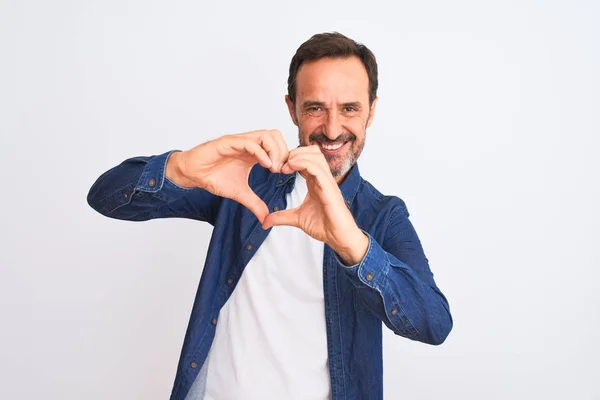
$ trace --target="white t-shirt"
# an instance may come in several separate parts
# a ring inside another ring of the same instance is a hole
[[[297,227],[280,226],[273,228],[246,267],[234,291],[220,312],[214,340],[207,361],[205,400],[324,400],[330,398],[330,387],[325,318],[323,282],[323,260],[324,244],[310,237]],[[287,210],[300,206],[307,193],[306,180],[297,172],[294,189],[287,196]]]

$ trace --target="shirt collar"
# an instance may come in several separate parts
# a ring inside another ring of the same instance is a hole
[[[359,170],[358,163],[355,163],[350,170],[343,181],[339,186],[345,201],[348,206],[351,205],[358,191],[362,179]],[[279,173],[277,179],[277,187],[287,184],[290,180],[292,184],[295,183],[296,173],[292,174],[287,174]]]
[[[355,163],[350,170],[343,181],[340,185],[340,189],[347,205],[350,207],[359,189],[362,179],[359,170],[358,163]]]

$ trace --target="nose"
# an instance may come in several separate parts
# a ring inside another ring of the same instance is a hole
[[[325,136],[327,136],[332,141],[336,139],[342,132],[341,119],[337,112],[333,111],[329,111],[327,115],[327,119],[325,123],[324,132]]]

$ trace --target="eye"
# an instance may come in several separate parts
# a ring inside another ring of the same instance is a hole
[[[349,113],[353,113],[358,111],[356,107],[352,106],[348,106],[344,107],[344,112]]]
[[[308,115],[315,117],[319,117],[323,115],[324,115],[325,111],[323,107],[315,105],[311,106],[309,106],[305,109],[305,113]]]

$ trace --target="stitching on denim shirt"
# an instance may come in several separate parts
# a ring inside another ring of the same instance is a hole
[[[376,189],[373,186],[373,185],[369,183],[371,182],[365,181],[366,184],[365,185],[369,190],[370,193],[378,200],[380,200],[386,196],[384,195]]]
[[[198,358],[197,356],[201,349],[202,345],[206,339],[208,335],[208,331],[210,327],[212,318],[216,318],[210,315],[206,323],[199,342],[198,347],[188,359],[184,365],[188,366],[186,365],[191,361]],[[221,288],[217,288],[216,292],[210,307],[211,311],[214,310],[215,303],[216,303],[219,297],[219,293],[223,290]],[[212,346],[212,340],[211,343],[206,354],[207,354],[203,361],[202,365],[195,373],[196,377],[201,368],[207,360]],[[220,311],[220,308],[218,312],[216,317],[218,322]],[[215,327],[215,335],[216,333],[216,324]],[[225,298],[225,303],[227,300]],[[214,342],[214,335],[213,340]]]
[[[397,304],[407,322],[408,327],[412,329],[418,336],[419,332],[410,318],[399,299],[395,296],[393,292],[391,292],[390,296],[395,300],[395,304]],[[385,255],[386,257],[388,267],[389,269],[391,265],[392,272],[394,268],[394,266],[391,262],[387,254],[387,252]],[[387,316],[388,311],[387,306],[385,311]],[[391,322],[391,317],[390,320]]]
[[[392,318],[388,315],[388,308],[386,307],[385,311],[388,318],[392,324],[400,332],[411,338],[415,339],[418,337],[419,333],[410,320],[407,315],[406,311],[399,300],[398,297],[393,294],[390,295],[393,301],[393,304],[398,307],[400,315],[398,315],[401,324],[405,324],[407,326],[397,326],[393,322]]]
[[[129,183],[108,195],[103,198],[99,203],[99,204],[105,212],[110,213],[123,206],[129,204],[132,200],[133,195],[128,196],[127,201],[121,204],[119,204],[115,207],[111,209],[107,208],[108,205],[112,203],[116,199],[122,197],[123,193],[127,193],[130,191],[125,189],[133,185]]]
[[[407,322],[407,326],[414,331],[417,336],[419,332],[410,318],[406,312],[406,311],[396,297],[396,302],[403,315]],[[407,209],[404,203],[402,203],[402,208],[398,208],[390,215],[389,221],[392,221],[397,214],[401,212],[407,212]],[[385,253],[386,257],[388,268],[392,267],[391,268],[393,272],[394,266],[391,262],[388,256],[388,252],[387,252],[382,248]],[[388,223],[384,234],[384,238],[387,237],[388,231],[390,226]],[[385,312],[387,316],[388,311],[386,306]],[[407,265],[407,267],[411,267]]]
[[[343,346],[342,334],[341,329],[338,329],[339,334],[340,354],[342,369],[341,373],[342,377],[343,395],[346,396],[346,390],[344,365]],[[334,279],[333,280],[333,285],[335,286],[336,300],[335,304],[337,311],[337,317],[338,325],[340,325],[339,297],[339,291],[337,285],[337,276],[340,271],[336,270]],[[332,269],[337,267],[337,263],[333,267],[328,259],[328,267]]]

